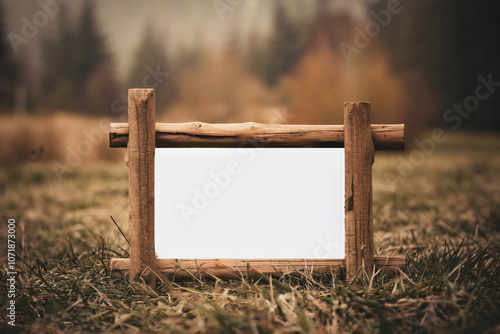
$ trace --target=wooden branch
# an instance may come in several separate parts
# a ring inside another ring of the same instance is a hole
[[[371,275],[373,268],[374,245],[373,234],[372,166],[374,157],[374,145],[371,133],[370,103],[361,102],[359,103],[344,103],[345,142],[345,252],[347,277],[351,278],[355,276],[361,266],[364,265],[366,271]]]
[[[130,89],[128,97],[128,120],[130,127],[130,133],[128,143],[129,189],[129,229],[130,251],[130,275],[133,280],[138,280],[142,276],[149,285],[154,286],[156,278],[149,268],[154,269],[155,263],[154,212],[154,168],[155,146],[155,91],[151,89]]]
[[[344,147],[344,125],[284,125],[249,123],[227,124],[211,124],[195,122],[191,123],[156,123],[156,147]],[[372,125],[371,129],[374,143],[376,149],[404,149],[405,141],[404,124],[397,124],[393,125]],[[110,147],[125,147],[128,140],[128,123],[112,123],[110,127]]]
[[[181,260],[169,259],[156,259],[156,270],[166,275],[171,279],[174,275],[178,278],[187,278],[203,276],[209,277],[212,275],[222,279],[238,279],[242,277],[260,277],[263,275],[267,276],[280,277],[291,272],[308,270],[318,274],[329,274],[338,270],[339,267],[345,266],[345,259],[339,259],[240,259],[196,259],[185,259]],[[379,256],[374,258],[374,262],[377,268],[389,269],[406,265],[406,260],[404,256]],[[124,277],[128,272],[130,264],[129,259],[116,258],[111,260],[111,269],[121,277]]]

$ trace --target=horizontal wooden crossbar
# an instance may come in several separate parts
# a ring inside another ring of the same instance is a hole
[[[236,259],[200,259],[194,260],[156,259],[156,270],[172,278],[175,272],[175,277],[183,278],[196,277],[200,275],[207,276],[214,276],[224,279],[235,279],[243,277],[258,277],[262,275],[280,277],[285,274],[294,272],[298,270],[308,270],[320,274],[329,274],[340,267],[345,267],[346,264],[345,259]],[[391,268],[406,266],[406,260],[404,256],[374,256],[374,263],[376,268]],[[111,260],[111,269],[116,273],[123,275],[128,271],[130,264],[130,259],[115,258]]]
[[[251,123],[221,124],[212,124],[197,122],[190,123],[156,123],[156,148],[173,147],[344,147],[344,125],[284,125]],[[371,125],[372,132],[375,149],[405,149],[405,135],[404,124],[395,124],[383,125]],[[127,147],[129,132],[128,123],[110,123],[110,147]]]

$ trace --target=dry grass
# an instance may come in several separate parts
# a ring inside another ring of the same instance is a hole
[[[110,119],[63,113],[47,115],[7,117],[0,115],[0,161],[2,165],[38,162],[46,163],[56,161],[72,168],[79,159],[83,161],[115,161],[120,159],[120,150],[110,150],[108,136]],[[115,114],[113,120],[117,122],[127,121]],[[76,151],[77,158],[74,157]]]
[[[452,138],[392,192],[385,179],[385,172],[397,172],[399,155],[377,154],[374,172],[374,188],[375,244],[379,254],[408,254],[408,267],[394,275],[363,273],[355,282],[346,282],[342,274],[335,276],[319,276],[309,272],[285,276],[278,280],[243,281],[197,280],[160,284],[156,292],[139,283],[130,284],[110,277],[109,262],[110,257],[127,256],[127,244],[110,219],[111,214],[126,231],[127,211],[127,169],[123,164],[107,163],[79,166],[60,183],[51,168],[42,163],[0,168],[0,213],[2,222],[14,217],[18,222],[19,266],[24,270],[18,277],[17,326],[21,331],[37,333],[84,332],[149,333],[334,333],[338,332],[383,333],[499,332],[500,276],[498,235],[500,230],[500,137],[461,136]],[[2,283],[1,304],[5,311],[5,291]],[[2,315],[2,330],[9,329]],[[5,283],[5,268],[0,278]],[[0,233],[5,241],[5,227]]]

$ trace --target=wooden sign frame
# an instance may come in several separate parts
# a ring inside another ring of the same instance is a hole
[[[183,123],[155,123],[155,89],[130,89],[128,96],[128,123],[111,123],[110,128],[110,147],[126,147],[129,172],[129,227],[130,259],[112,259],[111,268],[115,274],[136,280],[142,278],[149,284],[154,285],[156,278],[155,272],[160,271],[168,276],[185,277],[211,275],[226,279],[266,275],[280,276],[289,272],[306,269],[319,273],[331,273],[334,267],[345,266],[347,278],[354,278],[362,266],[370,274],[375,268],[405,266],[405,256],[374,256],[372,182],[372,167],[375,149],[404,149],[405,141],[404,124],[386,125],[371,125],[370,104],[366,102],[344,103],[344,125],[278,125],[251,123],[229,124]],[[155,252],[154,223],[154,167],[155,151],[156,147],[345,147],[345,259],[156,259]]]

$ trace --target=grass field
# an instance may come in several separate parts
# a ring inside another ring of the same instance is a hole
[[[405,254],[408,258],[406,268],[395,274],[363,273],[355,281],[347,282],[343,276],[317,276],[314,272],[298,273],[271,280],[229,282],[211,279],[164,282],[154,291],[139,283],[130,284],[110,277],[109,258],[128,256],[128,244],[109,218],[110,214],[126,233],[128,216],[127,169],[123,163],[98,163],[81,165],[60,182],[50,166],[45,164],[29,164],[0,168],[0,187],[1,245],[5,245],[8,219],[16,219],[17,262],[19,273],[16,284],[16,329],[22,332],[45,333],[80,333],[91,332],[142,333],[170,332],[175,333],[324,333],[348,332],[367,333],[461,333],[500,332],[500,273],[498,236],[500,231],[500,136],[461,135],[451,137],[410,174],[393,188],[387,180],[387,172],[397,176],[401,154],[377,154],[374,169],[374,222],[376,253],[381,254]],[[1,253],[1,332],[13,329],[6,322],[5,312],[7,305],[6,246]],[[408,152],[402,156],[408,160]]]

